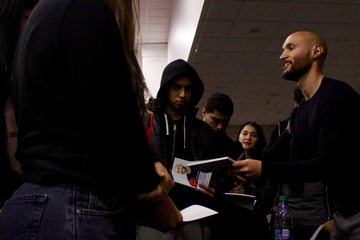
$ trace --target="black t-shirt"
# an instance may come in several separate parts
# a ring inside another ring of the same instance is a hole
[[[321,181],[330,187],[330,194],[336,202],[345,202],[354,201],[354,199],[360,199],[360,194],[356,186],[360,184],[360,180],[357,176],[358,149],[360,144],[360,128],[357,126],[360,121],[360,116],[357,112],[360,108],[360,95],[355,91],[346,83],[336,80],[328,78],[324,78],[318,90],[312,98],[299,104],[293,111],[290,119],[292,136],[290,150],[290,162],[277,163],[273,162],[263,162],[262,174],[265,178],[285,183],[297,182],[295,183]]]
[[[105,0],[41,0],[34,9],[22,33],[16,56],[14,79],[15,110],[19,129],[19,141],[16,157],[21,162],[25,180],[41,184],[55,184],[64,183],[77,184],[104,189],[110,189],[117,194],[151,191],[157,185],[158,179],[151,157],[147,140],[133,90],[120,32],[113,13]]]

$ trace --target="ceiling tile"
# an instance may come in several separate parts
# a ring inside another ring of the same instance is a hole
[[[295,8],[291,14],[286,20],[293,22],[301,22],[324,23],[331,23],[335,21],[337,17],[344,12],[347,8],[347,4],[339,4],[317,3],[304,3],[300,2]]]
[[[220,1],[215,0],[211,1],[211,6],[209,12],[210,13],[206,15],[206,19],[209,20],[213,20],[213,19],[218,21],[229,20],[235,20],[242,6],[244,1]]]
[[[197,44],[197,50],[200,51],[220,51],[222,48],[226,40],[226,38],[214,38],[204,37],[200,39],[200,40]]]
[[[339,39],[354,40],[360,41],[360,24],[331,24],[322,34],[322,36],[326,39],[341,40]]]
[[[278,65],[262,64],[255,64],[251,66],[248,71],[247,74],[251,74],[255,75],[257,74],[261,74],[261,75],[265,73],[269,74],[273,74],[274,75],[279,73],[280,71],[280,69]]]
[[[252,52],[220,52],[219,54],[218,52],[218,57],[216,63],[221,64],[227,63],[242,64],[247,64],[254,63],[254,62],[257,58],[259,54],[260,53]]]
[[[335,40],[337,39],[328,39],[327,41],[328,51],[329,49],[329,54],[343,54],[360,53],[357,51],[356,53],[356,49],[360,50],[360,47],[356,48],[357,45],[360,45],[360,42],[358,41],[352,41],[345,39]]]
[[[249,52],[260,51],[265,48],[269,41],[268,39],[251,39],[233,38],[228,38],[227,40],[226,38],[224,45],[222,49],[224,51],[232,51],[245,52]]]
[[[193,63],[215,63],[218,55],[220,53],[216,52],[199,52],[194,54],[193,55]]]
[[[308,31],[315,32],[319,34],[322,34],[326,29],[329,25],[329,23],[316,23],[301,21],[297,21],[299,22],[284,22],[277,32],[275,37],[281,39],[284,41],[286,37],[287,37],[292,33],[299,31]]]
[[[281,24],[280,22],[235,22],[232,27],[230,32],[229,37],[246,38],[270,38],[274,36]]]
[[[217,64],[215,65],[214,66],[214,72],[216,72],[218,74],[238,74],[242,75],[246,72],[247,72],[250,65],[244,64]]]
[[[263,1],[246,1],[237,19],[239,21],[267,21],[271,22],[278,21],[282,21],[290,14],[292,9],[297,5],[293,2],[279,2],[273,1],[269,2]]]
[[[360,19],[359,15],[360,11],[360,5],[350,4],[352,5],[346,5],[347,8],[336,20],[337,23],[356,24],[360,24]]]
[[[207,37],[207,36],[212,37],[223,37],[228,35],[231,27],[233,23],[230,21],[205,21],[207,22],[203,24],[203,28],[201,29],[202,33],[202,36]]]

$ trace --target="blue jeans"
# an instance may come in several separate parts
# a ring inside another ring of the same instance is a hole
[[[26,240],[30,239],[34,240],[49,239],[55,240],[60,239],[82,240],[95,239],[99,240],[118,239],[127,239],[125,232],[129,229],[126,225],[126,212],[123,208],[123,201],[108,195],[102,194],[93,189],[72,185],[60,185],[44,186],[30,183],[26,183],[21,186],[5,204],[0,213],[0,239],[22,240]]]

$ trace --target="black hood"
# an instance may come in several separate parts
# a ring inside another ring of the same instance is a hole
[[[180,76],[184,77],[188,77],[191,79],[194,86],[191,98],[189,102],[189,107],[195,107],[200,100],[203,94],[204,90],[204,86],[202,82],[195,69],[188,63],[182,59],[178,59],[168,64],[165,68],[163,72],[159,90],[157,95],[157,99],[163,100],[167,98],[167,90],[173,80]]]

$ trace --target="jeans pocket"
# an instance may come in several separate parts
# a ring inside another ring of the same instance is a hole
[[[33,240],[37,239],[37,233],[38,229],[43,213],[47,197],[47,194],[36,194],[32,195],[31,194],[27,195],[21,195],[15,196],[6,201],[0,213],[0,239],[23,240]]]
[[[118,201],[110,201],[107,199],[96,198],[96,201],[92,201],[88,208],[80,208],[76,209],[77,235],[77,239],[83,240],[92,239],[102,240],[109,239],[128,239],[123,236],[127,234],[126,223],[126,215],[123,208],[123,203],[119,203]]]
[[[87,216],[110,217],[120,214],[121,210],[123,209],[123,205],[121,204],[115,206],[113,205],[109,206],[104,204],[101,202],[96,204],[98,205],[93,209],[81,209],[77,210],[77,213],[80,214]],[[100,207],[99,205],[100,203]]]

